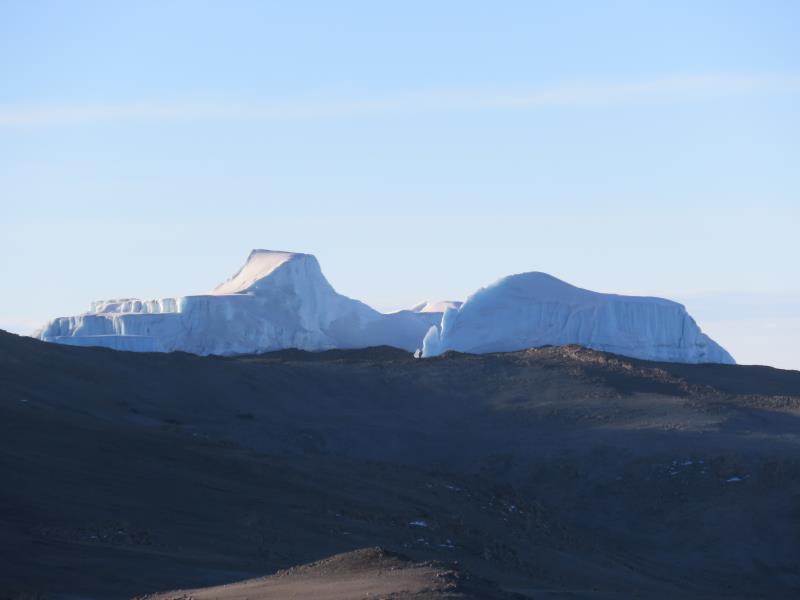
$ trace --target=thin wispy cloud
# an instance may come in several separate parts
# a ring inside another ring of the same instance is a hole
[[[767,94],[800,93],[800,75],[703,75],[696,76],[668,77],[641,81],[608,83],[574,82],[533,89],[443,89],[400,93],[384,96],[344,97],[340,96],[299,98],[292,101],[244,101],[236,99],[149,101],[71,105],[48,105],[0,106],[0,127],[22,127],[130,120],[271,120],[328,118],[410,113],[533,110],[557,108],[591,109],[629,104],[689,102],[707,99]]]

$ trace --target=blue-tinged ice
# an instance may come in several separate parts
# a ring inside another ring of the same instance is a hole
[[[418,348],[427,329],[440,320],[440,313],[404,311],[384,315],[359,301],[338,294],[324,276],[315,257],[307,254],[254,249],[243,267],[231,278],[205,294],[150,300],[124,299],[94,302],[88,312],[77,316],[56,318],[36,334],[42,340],[72,345],[99,346],[135,351],[184,351],[202,355],[255,353],[287,348],[318,350],[389,345],[413,351]]]
[[[531,272],[507,277],[474,293],[458,308],[450,307],[444,312],[441,323],[429,329],[424,339],[422,357],[431,357],[450,350],[473,353],[512,351],[549,345],[577,344],[594,349],[642,359],[689,363],[735,363],[729,353],[703,333],[681,304],[661,298],[629,296],[598,293],[576,287],[544,273]]]
[[[337,293],[325,278],[314,255],[254,249],[243,267],[232,277],[208,293],[150,300],[122,299],[93,302],[88,313],[53,319],[36,334],[42,340],[72,345],[102,346],[120,350],[151,352],[183,351],[198,354],[247,354],[287,348],[318,350],[388,345],[412,351],[422,348],[422,357],[435,356],[449,350],[478,353],[519,350],[547,345],[579,344],[590,348],[645,359],[692,363],[706,362],[733,363],[733,357],[701,331],[682,305],[664,299],[603,294],[578,288],[543,273],[528,273],[507,277],[473,294],[464,303],[451,301],[424,302],[410,309],[384,315],[361,302]]]

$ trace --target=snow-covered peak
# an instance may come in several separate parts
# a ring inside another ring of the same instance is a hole
[[[321,272],[318,262],[313,255],[300,253],[259,249],[254,249],[250,254],[245,264],[235,275],[216,287],[211,293],[216,295],[223,294],[253,293],[263,286],[263,283],[280,270],[290,266],[299,272],[304,271],[308,274],[323,281],[326,288],[328,284]]]
[[[448,308],[459,308],[463,303],[460,301],[443,300],[441,301],[425,301],[420,303],[408,310],[418,313],[443,313]]]

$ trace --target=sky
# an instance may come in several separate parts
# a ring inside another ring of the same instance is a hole
[[[123,297],[151,298],[206,291],[235,272],[253,247],[314,253],[335,289],[384,311],[398,310],[428,299],[460,299],[506,274],[542,270],[581,287],[606,292],[659,295],[683,302],[702,328],[743,363],[800,368],[800,2],[578,2],[157,2],[4,0],[0,13],[0,327],[27,334],[51,318],[84,312],[93,299]]]

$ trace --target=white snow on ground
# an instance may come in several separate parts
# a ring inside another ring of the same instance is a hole
[[[659,298],[604,294],[578,288],[544,273],[532,272],[507,277],[474,293],[458,308],[447,308],[440,324],[430,329],[424,339],[422,356],[435,356],[449,350],[477,353],[518,350],[549,345],[579,344],[594,349],[643,359],[692,363],[710,362],[721,363],[735,363],[730,354],[703,333],[681,304]]]

